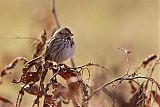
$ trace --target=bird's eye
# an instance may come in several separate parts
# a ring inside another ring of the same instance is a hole
[[[63,33],[66,35],[68,35],[68,33]]]
[[[60,32],[58,33],[61,35],[64,33]]]

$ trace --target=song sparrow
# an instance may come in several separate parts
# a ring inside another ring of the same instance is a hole
[[[65,61],[73,56],[75,49],[76,46],[74,41],[72,37],[73,35],[69,29],[67,28],[61,28],[57,30],[51,38],[47,45],[44,55],[45,60],[48,60],[53,61],[59,64]]]

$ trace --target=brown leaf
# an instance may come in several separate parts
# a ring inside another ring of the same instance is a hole
[[[131,87],[131,92],[132,94],[136,92],[137,88],[133,85],[133,81],[129,81],[129,83]]]
[[[45,100],[45,104],[51,105],[55,105],[54,100],[52,95],[46,95]]]
[[[41,55],[42,52],[46,43],[47,37],[46,39],[47,34],[45,30],[44,30],[43,34],[40,35],[41,39],[40,37],[39,41],[34,41],[34,42],[35,48],[36,46],[33,56],[33,58],[39,57],[37,56]]]
[[[156,85],[160,91],[160,84],[158,83],[156,83]]]
[[[150,107],[151,103],[151,99],[152,95],[150,92],[148,97],[147,95],[147,100],[146,98],[144,107]]]
[[[153,91],[151,91],[151,92],[156,103],[160,106],[160,96],[157,92]]]
[[[156,54],[153,54],[149,56],[143,60],[140,66],[144,68],[152,61],[158,57]]]
[[[8,70],[14,69],[14,68],[17,64],[20,60],[21,61],[25,64],[27,61],[27,59],[23,57],[18,57],[16,58],[8,65],[0,72],[0,79],[4,76],[11,73],[12,72]],[[2,82],[2,81],[1,80],[1,82]]]
[[[36,84],[30,84],[24,87],[24,91],[25,91],[30,94],[33,95],[37,95],[38,93],[38,85]]]
[[[64,99],[70,99],[69,96],[70,98],[69,93],[69,92],[68,88],[67,88],[62,85],[63,84],[57,83],[55,88],[56,89],[52,91],[52,92],[54,96],[54,98],[62,97]]]
[[[144,83],[142,83],[135,93],[134,92],[129,100],[129,103],[127,104],[134,106],[132,107],[136,107],[143,104],[145,100],[146,96],[146,93],[144,92],[146,92],[144,88]]]
[[[9,100],[0,96],[0,107],[14,107],[13,103]]]

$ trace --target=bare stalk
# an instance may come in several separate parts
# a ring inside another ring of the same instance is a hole
[[[56,11],[55,4],[55,0],[52,0],[52,13],[56,23],[57,28],[60,28],[60,23],[57,16]],[[74,66],[75,68],[75,63],[73,58],[72,57],[70,61],[73,68]]]

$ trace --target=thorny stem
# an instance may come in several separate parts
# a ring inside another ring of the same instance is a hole
[[[89,62],[91,63],[88,63],[84,65],[76,67],[70,68],[73,69],[77,69],[75,70],[80,69],[81,70],[86,68],[89,67],[94,66],[99,67],[105,70],[106,71],[110,72],[108,69],[103,66],[99,64],[93,63]]]
[[[118,81],[129,80],[141,79],[145,79],[155,83],[156,84],[157,84],[159,83],[152,78],[147,77],[143,76],[131,77],[126,77],[122,76],[120,77],[115,79],[109,82],[105,83],[98,88],[93,91],[91,95],[87,98],[86,102],[88,102],[95,93],[96,95],[96,93],[104,88],[109,85]]]

